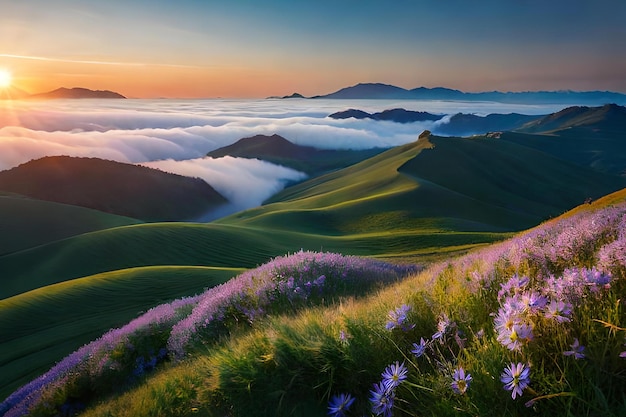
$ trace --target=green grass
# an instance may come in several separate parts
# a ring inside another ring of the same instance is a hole
[[[121,326],[148,309],[171,300],[200,293],[205,289],[224,282],[242,271],[241,269],[200,267],[165,267],[137,268],[104,273],[40,288],[0,301],[0,343],[3,348],[0,357],[0,373],[2,377],[0,388],[0,397],[5,397],[22,384],[47,370],[56,362],[83,345],[100,336],[111,328]]]
[[[368,392],[387,365],[396,360],[406,363],[409,369],[409,379],[399,387],[393,415],[462,416],[542,416],[555,415],[580,416],[603,415],[616,417],[624,415],[626,404],[623,387],[626,382],[626,363],[617,355],[623,350],[626,333],[626,311],[621,300],[626,277],[616,273],[611,288],[602,288],[597,296],[590,293],[575,306],[570,323],[563,324],[537,317],[534,339],[518,352],[508,350],[496,340],[492,313],[497,311],[499,304],[496,294],[500,285],[511,277],[510,263],[504,258],[484,266],[483,259],[476,257],[445,262],[367,297],[343,300],[325,308],[312,308],[295,315],[274,315],[246,333],[237,334],[181,363],[169,365],[132,388],[88,409],[84,416],[228,415],[283,416],[293,415],[316,416],[326,415],[326,404],[332,395],[347,391],[358,398],[349,415],[369,415]],[[531,381],[521,398],[514,400],[499,379],[505,365],[517,361],[531,364]],[[437,331],[437,319],[445,312],[455,324],[445,343],[434,342],[424,357],[416,358],[409,353],[412,343]],[[412,306],[408,320],[416,326],[407,332],[385,330],[387,312],[405,303]],[[474,378],[465,395],[455,395],[450,388],[452,370],[463,366]],[[623,202],[626,189],[575,210],[579,213]],[[569,348],[574,337],[580,337],[588,359],[578,360],[561,353]],[[470,276],[483,267],[490,269],[490,286],[477,288]],[[516,272],[536,278],[528,264],[521,262]],[[465,344],[461,349],[453,336],[457,328]],[[350,335],[345,342],[339,338],[341,330]],[[582,266],[573,256],[571,266]],[[533,402],[528,408],[524,404],[532,398]]]
[[[218,224],[233,224],[277,230],[292,230],[334,236],[347,236],[368,233],[409,232],[418,230],[431,233],[446,232],[493,232],[516,231],[531,227],[550,217],[554,217],[583,202],[588,197],[595,198],[626,186],[626,181],[616,176],[599,173],[525,146],[497,139],[477,138],[472,139],[431,137],[431,138],[395,148],[348,168],[310,180],[286,189],[273,197],[266,205],[239,213],[217,221]]]
[[[3,237],[10,235],[11,239],[4,238],[0,240],[0,256],[48,243],[53,241],[88,232],[114,227],[140,223],[141,221],[85,208],[63,204],[33,199],[14,194],[0,192],[0,233]]]

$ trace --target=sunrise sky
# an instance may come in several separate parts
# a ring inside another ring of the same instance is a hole
[[[254,98],[299,92],[305,95],[325,94],[361,82],[382,82],[407,88],[443,86],[467,91],[583,90],[608,90],[626,93],[626,56],[623,43],[626,38],[626,1],[619,0],[498,0],[488,1],[444,0],[382,1],[344,0],[288,1],[138,0],[0,0],[0,68],[12,73],[13,85],[31,93],[47,91],[63,86],[113,90],[130,97],[208,97]]]

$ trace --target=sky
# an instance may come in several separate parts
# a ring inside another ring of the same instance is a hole
[[[0,68],[11,72],[14,86],[34,94],[62,87],[80,87],[112,90],[133,98],[259,98],[298,92],[307,96],[330,93],[344,87],[363,82],[380,82],[407,88],[444,86],[465,91],[606,90],[626,93],[626,56],[622,42],[626,37],[626,0],[396,0],[392,2],[355,0],[278,1],[148,0],[0,0]]]

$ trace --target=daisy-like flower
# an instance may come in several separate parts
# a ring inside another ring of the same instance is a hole
[[[398,328],[404,331],[408,331],[415,327],[415,325],[408,323],[407,315],[412,308],[408,305],[404,304],[395,310],[389,311],[388,316],[389,320],[386,325],[386,330],[392,330]]]
[[[400,364],[397,360],[395,363],[388,366],[382,374],[382,381],[385,386],[390,389],[394,389],[407,378],[408,373],[408,369],[404,363]]]
[[[520,363],[512,363],[506,367],[501,375],[501,381],[504,385],[504,389],[512,392],[512,398],[514,399],[523,394],[523,390],[530,384],[530,369],[528,365]]]
[[[579,340],[575,337],[574,342],[574,343],[570,345],[572,348],[572,350],[562,352],[566,356],[572,356],[576,359],[583,359],[585,358],[585,354],[583,352],[585,348],[586,347],[579,344]]]
[[[525,342],[533,340],[532,326],[526,323],[516,323],[509,329],[505,328],[501,328],[497,336],[497,340],[504,346],[511,350],[519,351]]]
[[[545,318],[552,319],[560,323],[568,322],[571,320],[568,316],[572,313],[572,308],[571,304],[562,301],[552,300],[546,307],[545,314]]]
[[[381,382],[374,384],[374,389],[370,391],[370,397],[369,399],[372,405],[372,411],[376,416],[382,415],[385,417],[391,417],[392,411],[395,395],[395,389],[389,389],[382,380]]]
[[[328,414],[333,417],[344,417],[346,412],[355,400],[350,394],[343,393],[333,396],[329,402],[328,409]]]
[[[467,373],[467,375],[462,367],[458,367],[454,372],[452,377],[454,381],[450,384],[453,390],[456,394],[464,394],[469,387],[470,383],[472,380],[471,374]]]
[[[411,351],[415,356],[417,358],[421,356],[425,353],[426,346],[426,342],[423,337],[422,337],[419,344],[417,343],[413,343],[413,348]]]

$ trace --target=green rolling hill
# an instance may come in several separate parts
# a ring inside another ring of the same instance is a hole
[[[148,223],[74,206],[26,198],[5,192],[0,195],[0,231],[10,239],[0,239],[0,334],[4,353],[0,357],[0,371],[7,381],[0,392],[7,393],[79,346],[164,300],[195,294],[203,288],[223,282],[243,268],[251,268],[266,262],[271,258],[300,250],[328,251],[412,262],[441,258],[511,236],[513,232],[532,227],[549,218],[557,216],[588,199],[593,199],[626,187],[624,147],[619,123],[602,124],[603,116],[589,124],[549,124],[550,131],[504,132],[499,138],[481,136],[466,138],[423,136],[416,142],[390,149],[348,167],[321,175],[283,190],[260,207],[235,214],[211,223]],[[137,195],[125,202],[135,206]],[[576,121],[586,117],[576,112]]]
[[[0,372],[2,379],[0,386],[0,397],[4,397],[19,386],[45,371],[53,364],[86,343],[100,336],[108,330],[123,325],[150,308],[177,298],[200,293],[205,289],[224,282],[243,270],[230,268],[181,267],[150,267],[129,269],[100,274],[42,287],[16,296],[0,300],[0,344],[3,348],[0,357]]]
[[[426,233],[495,232],[522,230],[563,212],[590,198],[595,198],[626,186],[624,179],[585,168],[528,147],[488,137],[462,138],[430,137],[389,151],[340,171],[312,179],[287,189],[273,197],[266,205],[218,220],[216,224],[235,224],[250,227],[319,233],[331,236],[343,236],[367,233],[373,234],[402,233],[421,231]]]
[[[141,223],[141,221],[127,217],[119,216],[81,207],[33,199],[20,195],[0,192],[0,235],[12,237],[8,239],[0,239],[0,256],[6,254],[23,250],[61,239],[88,232],[126,225]]]

